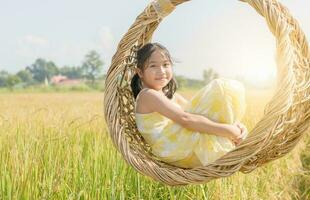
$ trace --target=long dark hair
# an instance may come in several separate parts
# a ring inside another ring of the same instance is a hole
[[[138,50],[136,59],[137,63],[137,68],[139,68],[143,73],[145,66],[145,64],[155,50],[159,49],[160,50],[164,53],[172,65],[174,64],[174,63],[168,50],[162,45],[158,43],[147,43]],[[163,89],[164,94],[170,99],[174,96],[173,95],[178,87],[177,81],[176,81],[174,74],[169,82]],[[142,82],[137,72],[133,77],[131,81],[131,87],[135,100],[142,88]]]

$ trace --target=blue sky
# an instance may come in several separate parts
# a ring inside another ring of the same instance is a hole
[[[94,0],[88,1],[74,0],[37,0],[19,1],[15,0],[7,1],[0,0],[1,4],[0,11],[1,36],[0,41],[0,70],[6,70],[10,72],[16,72],[31,64],[39,57],[54,61],[58,66],[69,65],[80,65],[84,56],[89,50],[94,49],[100,53],[105,63],[104,72],[108,69],[113,54],[119,41],[134,21],[137,15],[142,12],[150,0],[130,0],[125,1],[117,0],[110,1],[106,0]],[[160,42],[169,49],[173,57],[180,61],[174,68],[176,74],[198,79],[202,79],[202,70],[212,67],[222,76],[229,77],[240,75],[262,82],[275,74],[276,67],[274,62],[275,46],[275,41],[264,20],[254,9],[247,4],[239,1],[220,0],[216,1],[206,0],[192,0],[181,5],[171,14],[164,19],[154,34],[153,41]],[[307,37],[310,38],[310,0],[282,0],[281,2],[289,9],[291,13],[299,22]]]

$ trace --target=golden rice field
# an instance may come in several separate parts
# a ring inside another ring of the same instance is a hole
[[[310,138],[309,130],[303,139],[291,153],[282,158],[272,162],[248,174],[237,173],[230,177],[215,180],[205,184],[174,187],[166,186],[140,174],[128,166],[113,146],[107,132],[103,112],[103,93],[91,92],[70,93],[0,93],[0,199],[146,199],[219,199],[228,200],[251,199],[310,199]],[[271,97],[272,93],[264,91],[252,91],[247,94],[248,110],[243,122],[251,130],[262,115],[264,106]],[[188,98],[196,91],[184,91],[179,92]]]

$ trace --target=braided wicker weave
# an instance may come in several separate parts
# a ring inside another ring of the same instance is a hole
[[[134,116],[134,98],[130,86],[131,79],[134,74],[135,60],[135,54],[138,48],[151,41],[152,35],[163,18],[169,15],[178,5],[188,0],[158,0],[150,3],[139,16],[120,41],[116,52],[112,59],[111,65],[108,71],[105,84],[104,105],[105,119],[114,145],[122,155],[126,162],[135,168],[138,172],[168,185],[181,185],[203,183],[219,178],[229,176],[238,171],[248,173],[266,163],[281,157],[293,149],[309,126],[310,118],[310,55],[307,40],[297,21],[292,17],[287,9],[276,0],[239,0],[249,4],[262,16],[266,19],[269,28],[276,40],[277,85],[274,96],[264,109],[264,115],[251,131],[246,139],[236,148],[216,161],[205,166],[188,169],[175,167],[161,161],[152,154],[149,146],[144,140],[137,129]]]

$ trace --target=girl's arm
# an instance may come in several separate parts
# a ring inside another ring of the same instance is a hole
[[[218,123],[211,120],[204,116],[184,111],[184,110],[176,105],[169,99],[161,93],[152,89],[148,89],[139,95],[139,100],[143,102],[145,106],[149,108],[151,112],[157,112],[177,123],[184,127],[193,131],[210,134],[222,136],[226,137],[231,138],[232,134],[230,125],[228,124]]]

